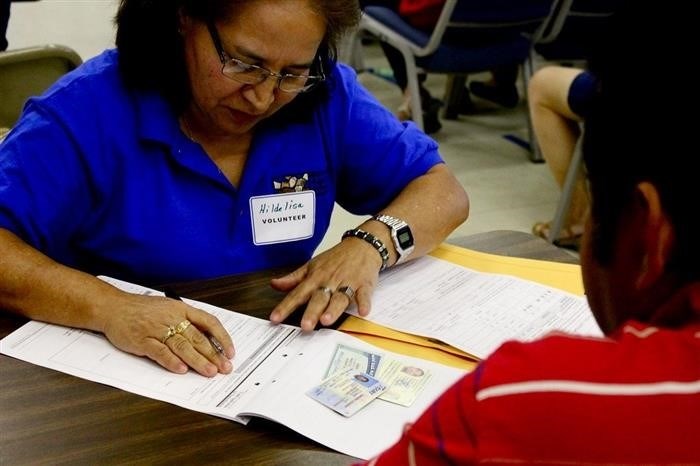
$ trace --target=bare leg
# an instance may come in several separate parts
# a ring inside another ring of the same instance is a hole
[[[557,183],[562,187],[580,132],[580,117],[571,111],[568,105],[568,95],[571,84],[575,78],[582,70],[573,68],[549,66],[537,71],[530,80],[528,94],[532,124],[542,153]],[[580,176],[573,193],[568,218],[565,225],[576,234],[582,231],[588,209],[588,202],[583,176]]]

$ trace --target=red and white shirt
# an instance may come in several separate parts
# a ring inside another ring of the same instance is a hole
[[[641,464],[700,464],[700,284],[681,291],[659,311],[665,315],[683,316],[686,324],[675,328],[655,326],[634,321],[627,322],[615,333],[604,339],[555,334],[531,343],[508,342],[440,397],[413,425],[407,427],[400,441],[368,464],[447,465],[483,463],[498,464],[636,465]]]

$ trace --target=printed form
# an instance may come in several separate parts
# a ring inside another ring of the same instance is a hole
[[[486,357],[507,340],[530,341],[555,330],[590,336],[603,336],[584,298],[530,281],[505,275],[483,273],[443,260],[427,256],[383,272],[372,300],[372,311],[365,319],[396,330],[439,340],[481,359]],[[348,311],[359,318],[357,311]]]
[[[428,361],[390,353],[339,331],[325,329],[305,334],[297,327],[282,324],[274,325],[267,321],[188,299],[182,299],[188,304],[216,315],[233,337],[236,347],[233,373],[206,378],[191,371],[182,375],[171,373],[148,359],[125,353],[117,349],[101,334],[33,321],[26,324],[0,341],[0,352],[22,360],[193,410],[245,423],[253,416],[263,417],[285,425],[303,435],[340,452],[363,459],[369,459],[390,446],[400,437],[404,425],[415,420],[446,389],[464,375],[464,371]],[[305,393],[325,379],[339,347],[356,349],[359,353],[395,360],[400,367],[420,367],[432,376],[422,389],[411,391],[417,398],[408,405],[376,399],[351,417],[346,418],[311,398]],[[105,280],[129,292],[163,295],[154,290],[110,279]]]

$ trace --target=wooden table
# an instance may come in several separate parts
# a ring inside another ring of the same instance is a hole
[[[497,230],[449,240],[446,242],[470,249],[506,256],[536,259],[550,261],[575,264],[579,264],[579,259],[577,254],[571,251],[554,246],[543,239],[528,233],[508,230]]]
[[[246,465],[338,465],[351,463],[353,458],[330,450],[278,424],[256,419],[247,426],[140,396],[0,355],[0,465],[54,464],[193,464],[224,463]],[[277,270],[174,286],[181,295],[248,314],[264,318],[283,295],[269,288],[269,278],[285,271]],[[471,236],[454,242],[459,245],[494,253],[514,250],[524,257],[572,262],[573,256],[532,235],[518,232],[503,231]],[[27,321],[0,311],[0,338],[6,336]]]

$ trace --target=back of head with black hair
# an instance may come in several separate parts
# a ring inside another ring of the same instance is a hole
[[[212,22],[228,18],[236,14],[236,6],[258,0],[121,0],[116,19],[117,28],[116,43],[119,53],[120,69],[126,85],[131,89],[154,90],[160,92],[170,103],[177,114],[181,113],[190,102],[190,90],[185,65],[182,38],[178,31],[179,23],[179,12],[203,22]],[[335,62],[337,43],[345,32],[357,24],[360,12],[357,0],[309,0],[309,5],[325,18],[327,23],[326,35],[319,49],[319,57],[323,62],[324,71],[329,74]],[[324,94],[324,86],[319,86],[311,92],[298,97],[290,104],[297,110],[288,114],[302,113],[315,104],[316,100]],[[314,75],[318,70],[311,70]]]
[[[698,147],[696,115],[700,108],[698,79],[685,68],[695,54],[694,21],[687,2],[680,0],[671,0],[661,3],[644,0],[632,0],[626,2],[610,24],[607,38],[591,61],[591,69],[600,81],[600,89],[590,116],[586,119],[583,151],[592,197],[592,252],[600,263],[609,263],[614,253],[613,248],[616,235],[626,233],[618,231],[620,218],[632,199],[636,185],[643,181],[651,182],[659,191],[663,207],[674,225],[676,242],[667,271],[684,280],[697,280],[700,276],[700,222],[696,219],[699,197],[696,185],[700,166]]]

